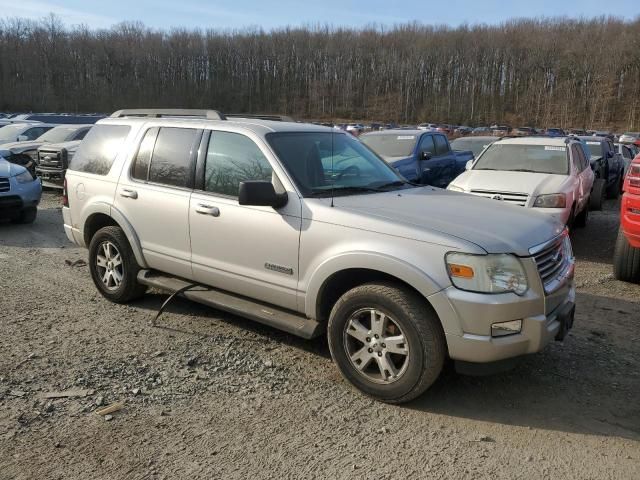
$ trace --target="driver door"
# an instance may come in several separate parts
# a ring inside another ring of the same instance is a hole
[[[293,310],[297,309],[298,255],[301,220],[301,204],[297,195],[289,192],[289,200],[285,206],[277,210],[271,207],[240,205],[238,201],[239,182],[253,180],[271,180],[276,190],[282,193],[284,189],[273,170],[268,158],[270,153],[248,137],[238,133],[211,130],[203,141],[205,146],[198,160],[196,187],[191,196],[189,212],[193,276],[195,280],[214,287]]]

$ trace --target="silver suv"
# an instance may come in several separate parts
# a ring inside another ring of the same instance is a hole
[[[142,295],[149,286],[180,293],[186,298],[238,314],[308,339],[327,333],[331,354],[343,376],[366,394],[386,402],[401,403],[417,397],[435,381],[448,357],[465,371],[500,367],[517,356],[539,351],[554,338],[562,339],[573,322],[575,292],[573,282],[574,260],[566,228],[548,216],[485,199],[429,187],[412,186],[353,136],[325,127],[267,119],[226,116],[214,111],[124,110],[96,123],[75,154],[66,176],[64,226],[68,239],[89,249],[90,273],[99,292],[113,302],[127,302]]]

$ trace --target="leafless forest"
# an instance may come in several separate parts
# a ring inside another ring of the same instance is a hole
[[[39,22],[13,18],[0,20],[0,110],[29,111],[109,112],[119,108],[146,106],[215,108],[227,112],[276,112],[306,118],[346,118],[404,122],[433,121],[480,124],[497,121],[538,126],[632,128],[640,126],[640,18],[630,21],[612,18],[582,19],[519,19],[496,26],[433,27],[415,24],[354,30],[328,27],[289,28],[267,32],[259,30],[228,31],[152,30],[141,24],[120,24],[108,30],[92,30],[85,27],[66,27],[54,16]]]

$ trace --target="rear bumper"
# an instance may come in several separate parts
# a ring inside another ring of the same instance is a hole
[[[72,227],[71,215],[69,207],[62,207],[63,221],[65,233],[70,242],[82,246],[84,246],[81,241],[81,237],[80,232]]]
[[[622,198],[621,205],[621,227],[624,234],[633,248],[640,248],[640,195],[637,195],[625,192]]]

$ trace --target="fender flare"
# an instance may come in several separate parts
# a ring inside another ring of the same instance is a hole
[[[131,247],[137,262],[143,268],[148,268],[148,265],[144,258],[141,245],[139,239],[132,226],[120,211],[106,202],[95,202],[85,208],[83,214],[84,220],[82,225],[86,225],[89,218],[96,214],[103,214],[113,219],[124,232]],[[88,248],[85,241],[85,232],[80,232],[84,246]]]
[[[326,260],[317,267],[310,276],[307,284],[304,309],[306,315],[310,318],[318,318],[318,298],[323,287],[328,279],[333,275],[341,271],[358,268],[378,271],[397,278],[411,286],[415,289],[429,301],[427,297],[445,288],[441,286],[425,272],[415,266],[397,258],[379,252],[361,251],[344,252]]]

